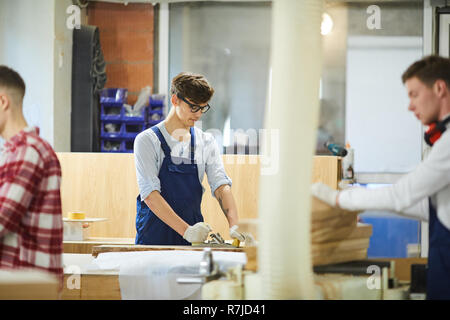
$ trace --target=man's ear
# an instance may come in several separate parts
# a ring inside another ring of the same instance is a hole
[[[441,79],[439,79],[435,81],[433,88],[434,89],[434,93],[440,98],[441,98],[445,95],[448,94],[450,89],[445,81]]]
[[[179,102],[178,98],[176,94],[173,94],[171,97],[171,102],[173,106],[177,106],[179,103]]]
[[[0,108],[2,111],[6,111],[10,106],[10,102],[9,98],[5,93],[1,92],[0,93]]]

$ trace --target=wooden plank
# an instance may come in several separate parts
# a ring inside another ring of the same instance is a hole
[[[164,246],[142,245],[103,245],[99,246],[94,246],[92,254],[95,257],[102,253],[109,252],[119,252],[142,251],[150,251],[173,250],[178,250],[199,251],[203,251],[204,247],[198,246]],[[240,252],[242,252],[245,250],[242,248],[237,248],[233,247],[231,248],[211,247],[212,252],[213,251]]]
[[[311,197],[311,201],[312,211],[311,217],[312,221],[321,221],[329,219],[338,216],[343,216],[348,214],[352,214],[359,213],[359,212],[350,211],[346,210],[336,207],[332,207],[324,202],[320,200],[315,197]]]
[[[341,227],[350,226],[356,227],[357,223],[357,214],[355,213],[347,213],[347,214],[336,216],[332,218],[325,220],[312,221],[311,226],[311,230],[314,231],[321,230],[325,228],[337,228]]]
[[[349,251],[356,251],[369,248],[369,238],[362,238],[360,239],[356,239],[344,240],[333,242],[317,244],[312,244],[312,256],[322,256],[339,255],[342,253],[346,253]]]
[[[135,239],[131,238],[91,238],[86,240],[80,241],[64,241],[63,243],[64,253],[92,254],[93,247],[103,245],[111,245],[124,244],[131,245],[135,243]]]
[[[80,300],[81,298],[81,275],[65,274],[64,275],[64,285],[62,293],[62,299],[65,300]],[[73,276],[79,276],[80,285],[80,289],[74,288],[76,287],[70,287],[69,289],[68,285],[75,285]]]
[[[0,270],[0,300],[54,300],[58,299],[59,293],[59,283],[56,277],[44,271],[32,270],[8,270]]]
[[[362,260],[367,258],[367,249],[362,249],[362,250],[343,252],[337,255],[325,255],[313,256],[313,265],[316,266],[330,264],[338,263],[357,260]]]
[[[64,287],[62,295],[62,300],[121,300],[121,293],[118,275],[100,274],[82,274],[80,277],[80,289],[68,289],[66,284]],[[65,283],[67,283],[67,278],[72,275],[65,275]]]
[[[312,182],[321,182],[329,186],[334,189],[337,189],[339,181],[342,179],[342,172],[341,157],[331,156],[314,156],[314,168],[312,174]]]
[[[82,275],[81,280],[81,300],[121,300],[121,293],[120,288],[119,279],[118,275]]]
[[[316,230],[311,232],[312,243],[319,243],[330,242],[345,239],[369,238],[372,234],[372,225],[358,223],[357,226],[349,225],[351,226],[344,226],[339,228],[335,228],[329,227]]]

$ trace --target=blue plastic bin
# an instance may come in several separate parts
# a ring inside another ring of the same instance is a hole
[[[128,94],[128,90],[124,88],[106,88],[108,89],[103,89],[100,94],[100,103],[104,105],[113,106],[122,106],[125,102],[126,104]]]
[[[158,110],[149,110],[148,115],[148,121],[159,121],[163,120],[163,113],[162,109]]]
[[[128,140],[124,140],[124,153],[133,153],[134,151],[134,139],[130,139]]]
[[[145,123],[146,119],[147,112],[146,111],[147,108],[144,108],[139,116],[134,115],[132,116],[127,115],[125,109],[124,110],[122,118],[122,121],[129,123]]]
[[[150,109],[158,108],[163,108],[164,105],[165,95],[157,94],[155,94],[150,96],[149,103]]]
[[[122,121],[123,113],[124,115],[124,110],[122,106],[118,106],[104,105],[102,103],[101,108],[101,113],[100,120],[103,121],[118,122]]]
[[[101,152],[116,153],[123,153],[124,151],[124,142],[123,140],[105,139],[101,139]]]
[[[135,124],[137,123],[124,123],[123,126],[124,127],[123,130],[122,137],[128,139],[134,139],[138,134],[146,129],[145,127],[145,123]]]
[[[102,120],[101,127],[101,138],[121,138],[124,128],[123,124],[111,122],[103,122]],[[108,125],[111,130],[111,127],[113,127],[114,131],[110,131],[106,130]]]

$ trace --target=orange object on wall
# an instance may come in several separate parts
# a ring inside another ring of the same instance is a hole
[[[154,9],[152,4],[135,4],[129,3],[129,5],[100,2],[91,2],[88,7],[88,24],[99,27],[101,45],[106,62],[107,82],[105,87],[110,88],[128,88],[128,103],[134,105],[141,89],[147,86],[153,87],[154,45]]]

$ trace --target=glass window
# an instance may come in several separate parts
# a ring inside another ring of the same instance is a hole
[[[348,142],[355,151],[355,172],[408,172],[419,162],[421,157],[421,126],[407,110],[407,96],[400,79],[401,74],[407,66],[422,56],[423,4],[419,1],[398,1],[363,3],[344,1],[330,1],[325,4],[328,30],[323,29],[323,66],[320,95],[321,107],[316,154],[331,154],[324,146],[324,142],[333,142],[344,145]],[[170,3],[170,42],[169,79],[182,71],[191,71],[205,74],[217,91],[211,102],[212,110],[202,118],[201,128],[206,131],[211,130],[227,152],[234,153],[233,144],[258,144],[257,133],[263,126],[270,72],[270,58],[271,2],[229,2],[204,2]],[[377,153],[384,149],[384,157],[380,160]],[[250,153],[259,152],[256,146]]]
[[[226,3],[192,2],[170,4],[169,76],[169,80],[182,71],[189,71],[204,74],[216,90],[210,104],[212,109],[202,117],[201,123],[197,124],[204,130],[214,134],[219,143],[223,145],[225,153],[235,153],[234,143],[248,145],[247,153],[258,153],[257,143],[258,131],[263,128],[264,115],[268,86],[270,56],[271,2]]]

